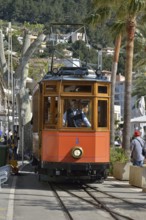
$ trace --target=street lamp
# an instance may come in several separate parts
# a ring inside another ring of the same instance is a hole
[[[21,148],[22,152],[21,151],[22,158],[22,166],[24,162],[24,117],[25,115],[23,111],[22,112],[21,114],[22,118],[22,132],[21,139],[22,137],[21,141],[22,149]]]

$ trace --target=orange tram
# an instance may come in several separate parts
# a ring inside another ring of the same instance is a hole
[[[55,181],[80,181],[89,182],[102,181],[108,176],[110,141],[110,88],[111,84],[109,80],[104,76],[93,73],[89,73],[87,67],[61,67],[60,70],[56,69],[46,74],[34,89],[33,98],[33,155],[40,180]]]

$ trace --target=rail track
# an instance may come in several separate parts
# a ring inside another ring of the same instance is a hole
[[[90,220],[88,219],[97,220],[138,220],[145,220],[146,206],[145,197],[145,193],[144,193],[136,188],[129,186],[128,183],[119,182],[110,180],[102,184],[83,184],[77,183],[72,184],[58,183],[36,182],[37,176],[32,170],[31,166],[26,166],[17,178],[17,184],[13,201],[15,212],[13,212],[14,216],[10,219],[18,219],[20,218],[19,214],[21,213],[21,216],[25,216],[24,219],[44,219],[49,218],[49,219],[72,220]],[[7,200],[3,199],[2,201],[0,200],[1,207],[3,207]],[[25,210],[33,210],[31,213],[31,218],[30,217],[30,212]],[[13,176],[9,179],[12,180]],[[4,197],[5,195],[3,190]],[[11,199],[10,202],[11,205]]]
[[[87,188],[88,188],[95,191],[95,192],[104,194],[105,195],[111,197],[109,198],[117,199],[126,203],[130,205],[131,205],[137,209],[137,208],[141,208],[145,210],[146,210],[146,204],[139,204],[136,202],[137,203],[132,202],[127,199],[123,199],[122,197],[118,197],[104,191],[97,189],[97,187],[93,187],[87,184],[83,185]]]
[[[50,184],[50,186],[52,190],[57,198],[65,214],[66,218],[67,219],[71,220],[75,220],[77,219],[72,210],[72,205],[74,202],[74,209],[78,210],[78,206],[80,206],[81,210],[85,210],[80,212],[81,217],[86,215],[85,209],[86,210],[90,210],[92,217],[92,211],[94,212],[94,216],[97,215],[97,219],[99,219],[100,214],[102,214],[102,219],[104,219],[103,216],[105,216],[105,219],[123,220],[132,220],[135,218],[131,217],[131,213],[130,210],[134,208],[139,210],[143,209],[144,212],[146,209],[143,205],[138,204],[134,204],[133,202],[128,201],[128,200],[117,197],[98,189],[97,187],[93,187],[87,184],[83,185],[77,184],[79,185],[72,185],[54,184]],[[123,215],[123,211],[122,207],[123,207],[126,206],[126,210],[130,209],[129,210],[129,214],[127,210]]]

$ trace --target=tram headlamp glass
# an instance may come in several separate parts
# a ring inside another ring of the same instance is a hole
[[[58,70],[58,68],[53,68],[53,73],[56,74],[57,74]]]
[[[73,148],[71,153],[73,158],[77,158],[75,159],[81,158],[81,157],[83,153],[83,149],[80,147],[76,147],[74,148]]]

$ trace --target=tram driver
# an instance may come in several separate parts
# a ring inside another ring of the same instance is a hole
[[[80,109],[76,109],[70,108],[64,113],[63,120],[63,124],[67,124],[68,127],[91,127],[91,124],[87,117],[87,112],[88,114],[89,108],[88,103],[82,103]]]

